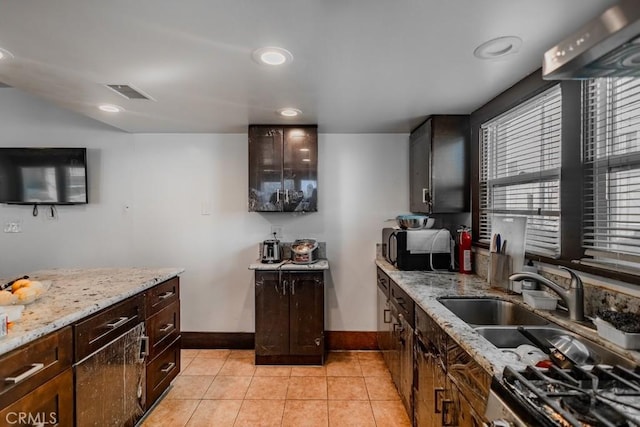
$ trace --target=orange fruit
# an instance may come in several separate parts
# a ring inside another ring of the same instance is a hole
[[[16,292],[17,290],[21,288],[30,286],[31,282],[29,279],[19,279],[12,284],[12,292]]]

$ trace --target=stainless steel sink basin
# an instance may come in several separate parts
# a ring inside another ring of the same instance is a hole
[[[591,356],[587,363],[588,364],[602,363],[612,365],[620,365],[632,367],[627,360],[603,347],[598,344],[556,325],[550,326],[527,326],[526,329],[543,342],[558,335],[568,335],[577,339],[581,342],[589,349]],[[534,345],[513,326],[482,326],[474,328],[478,333],[498,348],[505,348],[514,349],[523,344]]]
[[[515,303],[494,298],[472,297],[444,297],[438,299],[440,303],[464,321],[472,326],[477,325],[548,325],[550,322],[544,318]]]

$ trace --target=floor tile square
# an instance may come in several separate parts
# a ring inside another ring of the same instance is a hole
[[[225,361],[221,359],[208,359],[204,358],[202,359],[195,357],[191,362],[187,367],[187,368],[181,371],[182,375],[203,376],[213,376],[217,375],[223,366]]]
[[[384,361],[382,360],[371,359],[367,360],[360,360],[360,365],[362,372],[363,376],[381,376],[390,377],[390,373]]]
[[[285,403],[285,400],[244,400],[241,407],[235,422],[234,427],[277,427],[281,426]]]
[[[255,357],[255,351],[253,350],[231,350],[229,356],[229,358],[235,359],[240,358],[249,358],[254,359]]]
[[[362,372],[357,354],[356,353],[350,352],[343,352],[339,353],[330,353],[327,359],[326,368],[327,376],[362,376]]]
[[[235,376],[253,376],[257,366],[254,365],[253,359],[249,358],[233,358],[229,357],[224,363],[218,374],[224,376],[228,375]],[[217,359],[209,359],[212,360],[219,360]]]
[[[248,376],[217,376],[213,381],[203,397],[205,399],[244,399],[245,396],[251,382],[252,377]]]
[[[333,400],[369,400],[365,383],[364,378],[360,377],[327,377],[328,391],[328,399]]]
[[[287,393],[287,399],[327,399],[327,377],[289,377],[289,385]]]
[[[364,379],[370,400],[399,400],[400,397],[396,388],[390,376],[386,377],[381,376],[379,377],[365,377]]]
[[[272,376],[289,377],[291,373],[292,368],[289,366],[279,366],[263,365],[259,365],[261,366],[256,366],[256,370],[253,376]]]
[[[326,400],[287,400],[285,404],[282,426],[285,427],[328,427],[328,406]]]
[[[181,355],[185,357],[192,358],[196,357],[197,355],[200,351],[199,349],[181,349]]]
[[[242,404],[242,400],[202,400],[194,412],[186,427],[233,427],[240,408]]]
[[[334,401],[328,400],[329,427],[374,427],[376,426],[371,406],[369,401]]]
[[[206,358],[225,359],[229,356],[231,352],[230,350],[214,349],[202,349],[204,350],[200,350],[196,357],[199,358]]]
[[[371,404],[376,424],[377,427],[411,427],[411,423],[404,406],[401,401],[371,401]]]
[[[291,376],[326,376],[326,366],[293,366],[291,370]]]
[[[380,361],[384,362],[383,354],[379,351],[360,351],[356,353],[360,362],[367,361]]]
[[[258,377],[254,376],[245,396],[245,399],[286,399],[289,381],[289,377]]]
[[[142,427],[184,427],[187,423],[198,405],[200,401],[198,400],[177,400],[163,399],[154,409],[145,420],[142,425]]]
[[[165,397],[168,399],[201,399],[211,384],[215,377],[213,376],[190,376],[180,375],[173,382],[170,390]]]

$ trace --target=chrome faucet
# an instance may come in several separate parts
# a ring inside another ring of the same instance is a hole
[[[558,294],[563,301],[569,312],[570,319],[576,321],[584,321],[584,293],[582,281],[578,275],[572,270],[562,266],[559,267],[569,272],[571,276],[571,280],[569,290],[536,273],[528,272],[521,272],[510,275],[509,280],[516,281],[527,279],[537,280],[541,284],[549,288]]]

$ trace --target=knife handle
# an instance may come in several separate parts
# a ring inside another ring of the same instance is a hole
[[[13,280],[5,284],[1,285],[0,286],[0,290],[4,290],[10,287],[17,281],[23,279],[29,279],[29,276],[25,276],[27,275],[20,277]]]

